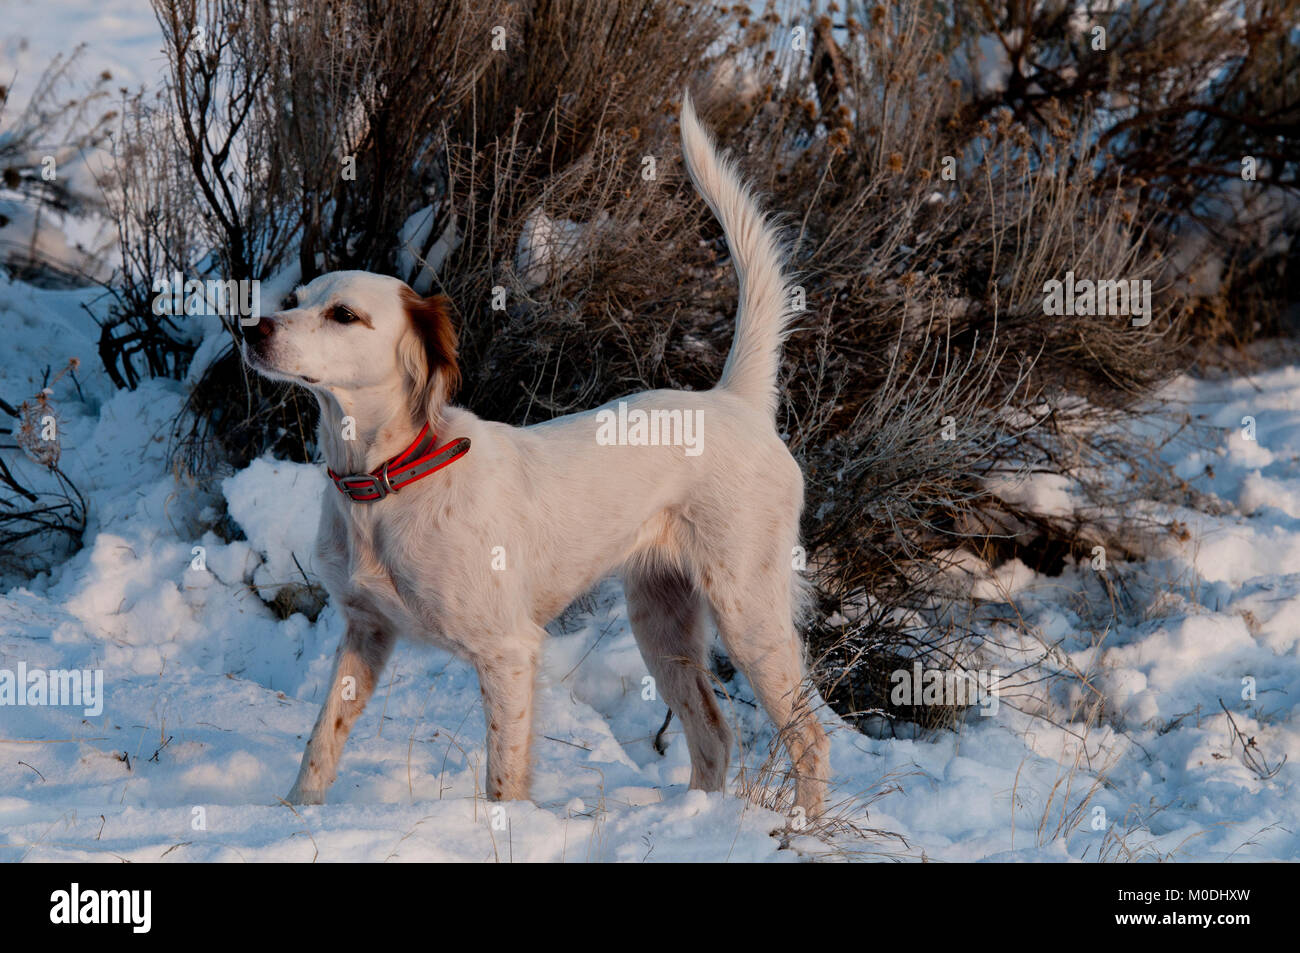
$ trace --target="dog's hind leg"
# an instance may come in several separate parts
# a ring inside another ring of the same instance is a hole
[[[709,676],[708,661],[709,635],[707,605],[691,579],[677,570],[666,568],[640,568],[623,573],[631,625],[643,658],[663,698],[682,723],[691,760],[691,787],[709,791],[725,790],[732,735],[716,701]]]
[[[322,804],[328,787],[335,781],[338,761],[353,725],[363,710],[393,649],[395,638],[386,626],[367,617],[349,619],[347,629],[337,651],[334,671],[329,690],[303,755],[298,777],[286,800],[295,804]]]
[[[748,575],[748,585],[742,585],[728,569],[716,566],[701,574],[726,651],[751,683],[766,713],[776,727],[792,761],[796,785],[795,806],[810,818],[822,813],[829,771],[829,741],[812,708],[803,681],[803,647],[793,623],[790,579],[780,568]],[[780,565],[779,560],[766,566]]]

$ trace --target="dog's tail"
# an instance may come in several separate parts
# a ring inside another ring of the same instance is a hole
[[[709,132],[700,124],[689,96],[685,95],[681,111],[682,152],[692,181],[723,227],[739,280],[740,291],[735,334],[718,386],[766,409],[775,418],[778,396],[776,387],[782,344],[795,313],[782,268],[782,255],[775,230],[760,210],[748,186],[741,179],[733,161],[718,154]]]

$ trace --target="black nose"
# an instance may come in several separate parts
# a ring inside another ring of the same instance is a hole
[[[242,336],[248,341],[253,342],[270,336],[274,329],[274,323],[265,317],[261,317],[255,324],[241,324]]]

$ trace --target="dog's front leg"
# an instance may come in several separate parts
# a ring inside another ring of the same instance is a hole
[[[349,619],[347,629],[337,651],[331,685],[304,752],[299,774],[286,800],[295,804],[322,804],[328,787],[335,781],[337,765],[344,745],[354,723],[363,710],[393,649],[395,639],[387,627],[372,619]]]
[[[490,798],[496,800],[527,800],[529,796],[531,742],[535,677],[541,650],[541,629],[536,627],[536,632],[507,646],[494,647],[489,654],[475,659],[483,700],[487,731],[487,790]]]

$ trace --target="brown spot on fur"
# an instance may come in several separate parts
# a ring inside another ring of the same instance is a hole
[[[342,730],[343,726],[343,717],[337,717],[335,725],[335,730],[338,731]]]
[[[705,704],[703,707],[705,712],[705,716],[711,728],[716,732],[720,732],[723,726],[719,710],[713,705]]]

